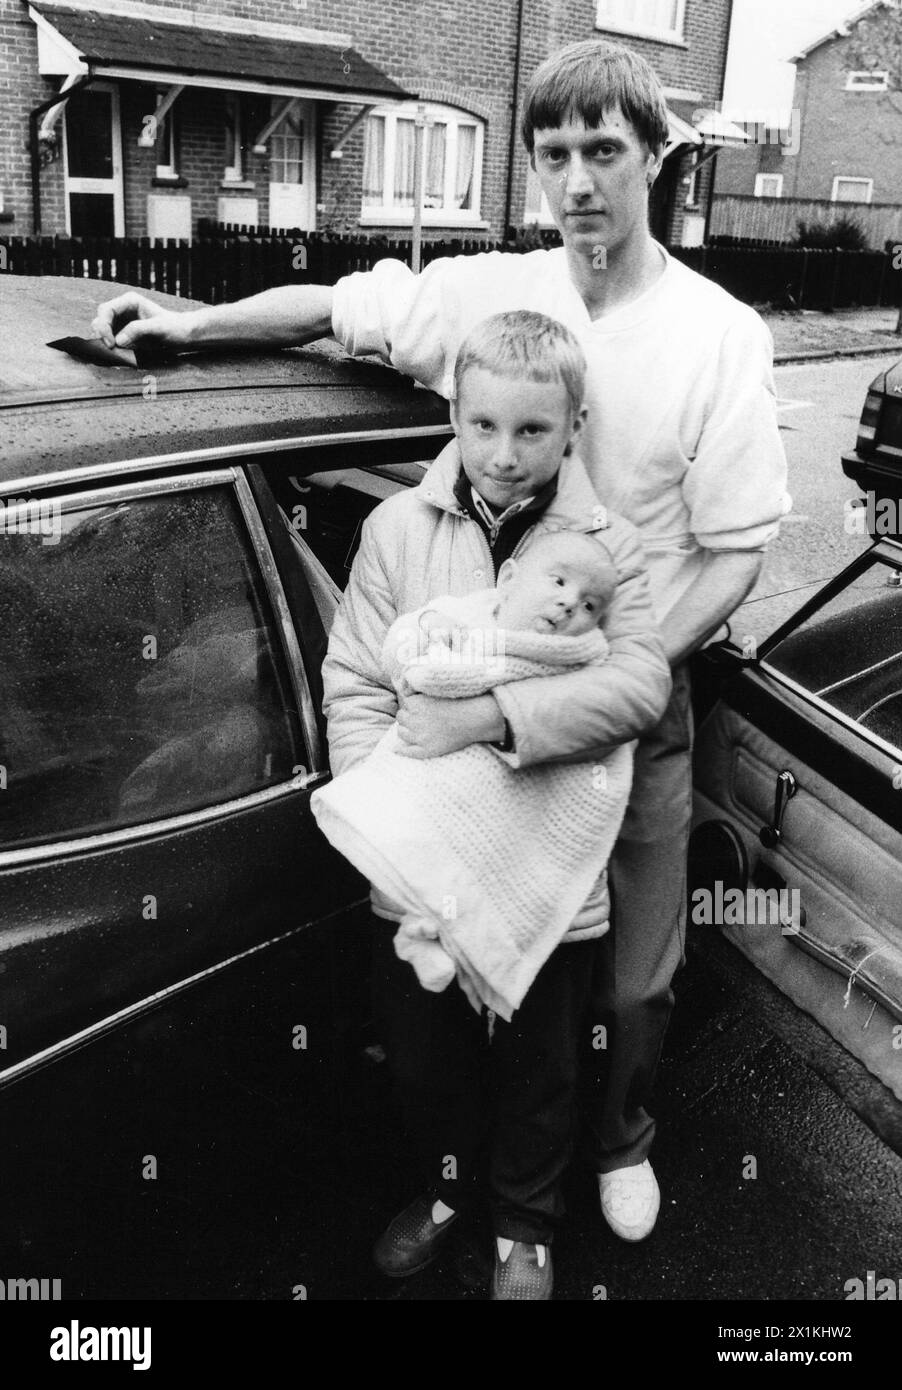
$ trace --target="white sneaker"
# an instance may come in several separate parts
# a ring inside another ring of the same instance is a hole
[[[660,1204],[660,1190],[650,1163],[646,1160],[640,1164],[598,1174],[600,1202],[602,1214],[613,1231],[621,1238],[628,1241],[638,1241],[649,1235],[655,1224]]]

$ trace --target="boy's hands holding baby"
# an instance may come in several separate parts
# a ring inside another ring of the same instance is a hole
[[[497,702],[491,694],[464,699],[440,699],[415,693],[402,696],[397,718],[397,725],[401,746],[400,751],[407,756],[423,759],[441,756],[469,746],[474,743],[499,743],[504,739],[506,731],[505,721]]]

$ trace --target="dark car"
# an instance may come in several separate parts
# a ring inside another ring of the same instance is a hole
[[[875,542],[754,650],[721,645],[697,658],[698,686],[714,705],[699,728],[695,752],[695,821],[690,858],[690,916],[700,925],[716,924],[751,961],[883,1082],[895,1099],[885,1107],[886,1132],[899,1142],[902,1092],[902,526],[902,361],[875,379],[867,393],[854,450],[842,456],[843,469],[861,488],[860,510],[849,512],[857,533]]]
[[[267,1124],[293,1164],[327,1152],[322,1135],[337,1133],[337,1079],[345,1054],[366,1039],[366,885],[319,835],[309,809],[310,791],[328,775],[319,673],[329,625],[363,517],[382,496],[417,477],[449,436],[447,405],[389,369],[306,349],[253,357],[225,354],[143,367],[80,361],[45,344],[81,330],[112,286],[87,281],[8,277],[3,289],[0,388],[0,1073],[6,1242],[37,1255],[40,1231],[78,1229],[79,1196],[102,1180],[152,1190],[141,1166],[162,1170],[156,1191],[183,1201],[204,1140],[222,1152],[225,1117],[257,1087],[272,1094],[275,1055],[288,1069],[286,1106],[255,1111],[244,1129]],[[57,1213],[38,1215],[33,1196],[66,1191]]]

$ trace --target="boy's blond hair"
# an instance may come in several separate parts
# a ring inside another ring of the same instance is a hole
[[[657,154],[666,143],[669,126],[665,99],[660,81],[651,65],[638,54],[619,44],[601,40],[586,40],[569,45],[547,59],[535,72],[528,86],[521,123],[521,133],[528,152],[533,155],[535,130],[554,129],[572,121],[582,121],[589,129],[600,126],[607,115],[618,108],[632,125],[649,150]]]
[[[573,419],[577,416],[584,403],[586,360],[578,340],[565,325],[545,314],[528,310],[499,312],[481,321],[469,332],[460,345],[454,367],[454,395],[459,400],[461,382],[466,371],[474,367],[507,376],[541,382],[559,381],[565,387]]]

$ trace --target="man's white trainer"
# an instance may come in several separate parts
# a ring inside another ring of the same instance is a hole
[[[600,1201],[602,1213],[613,1232],[626,1241],[638,1241],[649,1235],[655,1224],[660,1204],[660,1190],[650,1163],[647,1159],[640,1164],[598,1174]]]

